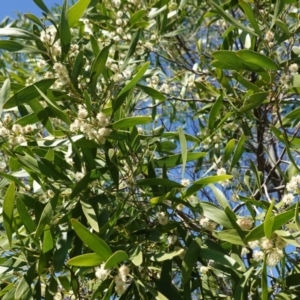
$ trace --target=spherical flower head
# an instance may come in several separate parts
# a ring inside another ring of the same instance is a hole
[[[139,134],[143,134],[144,132],[143,128],[141,127],[137,127],[137,130]]]
[[[107,270],[104,268],[105,264],[104,263],[102,264],[98,267],[96,268],[95,272],[95,276],[102,281],[106,279],[110,272],[111,271]]]
[[[241,254],[243,256],[249,253],[250,253],[249,249],[245,248],[247,247],[242,247]]]
[[[297,73],[299,68],[298,69],[298,65],[295,63],[291,64],[289,67],[289,71],[292,73]]]
[[[258,250],[254,251],[253,255],[253,259],[258,262],[263,261],[264,259],[265,254],[264,253],[263,251],[256,251]]]
[[[275,248],[270,251],[269,251],[267,255],[266,264],[271,267],[272,267],[276,266],[278,262],[282,259],[284,255],[282,250],[277,248]]]
[[[221,168],[217,170],[217,174],[218,176],[222,175],[226,175],[226,169],[225,168]]]
[[[81,105],[79,105],[78,110],[78,117],[81,119],[85,119],[88,115],[88,111]]]
[[[119,270],[119,276],[120,274],[121,278],[125,278],[129,275],[130,271],[129,267],[123,264],[119,269],[118,272]]]
[[[274,38],[274,33],[273,32],[269,30],[269,31],[266,32],[265,37],[266,38],[264,38],[266,42],[272,42]]]
[[[289,182],[287,183],[286,187],[287,191],[293,193],[297,192],[300,186],[300,175],[295,175],[297,176],[293,176]]]
[[[119,276],[121,275],[116,275],[114,279],[115,283],[115,290],[118,296],[120,296],[125,293],[126,289],[126,285],[122,279],[123,278]]]
[[[288,206],[289,205],[293,203],[294,201],[294,195],[291,193],[287,193],[289,194],[285,194],[282,198],[282,202],[286,205]]]
[[[188,179],[182,179],[181,182],[182,185],[186,187],[189,185],[190,185],[190,180]]]
[[[50,45],[53,44],[56,36],[57,31],[55,27],[56,26],[50,25],[46,30],[41,32],[41,34],[40,38],[43,43],[50,44]]]
[[[256,241],[252,241],[248,242],[248,246],[252,249],[256,249],[255,248],[259,247],[260,243],[259,240],[254,240]]]
[[[269,250],[273,248],[274,246],[274,240],[273,238],[269,239],[265,237],[260,240],[260,245],[263,250]]]
[[[200,272],[203,274],[207,274],[210,268],[205,266],[200,266]]]
[[[200,217],[200,221],[199,222],[201,226],[210,231],[216,230],[214,229],[217,227],[217,223],[214,222],[209,219],[210,218],[204,217]]]
[[[101,128],[98,130],[98,133],[99,137],[104,138],[108,137],[110,134],[112,130],[108,128],[103,128],[105,127]]]
[[[248,216],[244,217],[242,217],[238,218],[237,223],[241,228],[243,230],[251,230],[251,229],[253,226],[253,221],[252,217]]]
[[[12,131],[17,134],[18,134],[22,133],[23,129],[21,125],[17,124],[14,124],[12,127]]]
[[[101,127],[105,127],[109,125],[109,122],[107,117],[104,113],[100,112],[99,112],[96,117],[97,121],[98,121],[98,125]]]
[[[164,225],[168,224],[168,216],[163,212],[159,212],[155,215],[157,215],[157,217],[159,224]]]

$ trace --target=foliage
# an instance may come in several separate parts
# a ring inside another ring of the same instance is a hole
[[[300,146],[298,97],[300,93],[299,56],[299,5],[297,0],[256,1],[136,0],[79,0],[69,6],[67,1],[53,9],[47,8],[42,0],[33,0],[43,12],[43,19],[27,14],[12,22],[7,18],[0,23],[0,78],[1,228],[0,251],[1,275],[0,299],[109,299],[117,297],[124,299],[293,299],[300,297],[298,244],[300,230],[298,203],[300,187],[298,156]]]

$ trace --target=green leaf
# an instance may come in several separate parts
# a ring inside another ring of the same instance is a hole
[[[68,0],[64,0],[63,8],[62,9],[60,26],[59,30],[60,34],[61,50],[61,61],[65,61],[63,60],[66,58],[70,48],[71,40],[71,34],[69,25],[68,20],[68,16],[67,12],[68,8]]]
[[[154,160],[156,167],[164,167],[162,166],[170,167],[174,167],[180,165],[182,162],[182,158],[181,154],[176,154],[174,155],[170,155],[166,157]],[[195,160],[203,157],[206,156],[207,153],[203,152],[188,152],[187,155],[187,162]]]
[[[201,207],[203,211],[203,215],[213,221],[223,226],[223,227],[228,229],[232,229],[233,227],[225,212],[221,210],[212,204],[207,202],[201,202]]]
[[[213,232],[213,236],[222,241],[225,241],[233,245],[236,245],[245,246],[245,244],[239,234],[236,229],[232,229],[228,230],[225,230]]]
[[[14,297],[16,297],[13,299],[23,299],[22,297],[30,290],[30,286],[27,281],[25,277],[23,276],[19,281],[19,282],[16,289]]]
[[[248,19],[257,35],[261,37],[262,35],[260,28],[258,24],[257,19],[254,13],[254,11],[250,5],[246,2],[242,0],[239,0],[239,5],[243,10]]]
[[[121,73],[127,67],[129,59],[133,56],[137,46],[138,42],[140,38],[141,32],[142,32],[141,29],[138,29],[135,34],[132,40],[130,46],[129,44],[129,49],[126,56],[124,60],[121,69]]]
[[[231,139],[226,145],[223,156],[223,164],[224,164],[228,161],[230,157],[233,152],[235,145],[235,139]]]
[[[10,40],[0,40],[0,49],[2,49],[10,52],[29,53],[37,53],[44,54],[46,53],[32,46],[30,46],[24,45],[18,42]]]
[[[216,120],[219,116],[220,111],[223,104],[223,96],[220,95],[217,100],[212,107],[209,115],[208,124],[209,129],[212,130],[215,128]]]
[[[47,253],[47,252],[52,250],[54,246],[53,240],[50,228],[47,224],[44,229],[43,242],[43,248],[42,246],[43,253]]]
[[[299,214],[299,202],[297,202],[296,205],[295,214],[294,218],[296,226],[298,230],[299,231],[300,231],[300,227]]]
[[[138,125],[143,124],[147,124],[151,122],[152,121],[152,117],[148,116],[136,116],[134,117],[130,117],[118,120],[112,124],[112,128],[117,129],[124,129],[132,127]]]
[[[254,268],[252,267],[244,273],[240,279],[236,287],[234,294],[234,300],[244,300],[247,296],[246,291],[247,293],[247,283],[251,275],[254,270]]]
[[[166,101],[166,99],[167,99],[165,95],[164,95],[160,92],[155,89],[151,88],[151,87],[140,84],[137,84],[137,87],[141,89],[144,92],[154,99],[158,99],[160,101]]]
[[[109,246],[100,238],[96,235],[92,233],[78,221],[72,218],[71,222],[74,229],[76,233],[83,242],[92,250],[97,254],[105,261],[112,255],[112,252]]]
[[[269,240],[271,237],[273,232],[273,228],[274,218],[272,218],[273,214],[272,209],[273,211],[274,202],[275,200],[273,199],[271,204],[266,214],[264,222],[264,229],[265,235]]]
[[[17,198],[16,203],[17,209],[19,213],[20,218],[26,229],[29,234],[33,233],[36,229],[36,227],[34,221],[33,221],[31,216],[26,207],[21,199]]]
[[[146,62],[140,69],[138,72],[132,79],[121,91],[118,95],[117,98],[118,98],[125,93],[133,88],[140,80],[143,76],[147,70],[150,64],[150,62]],[[118,109],[114,108],[114,112],[115,111]]]
[[[130,259],[135,266],[140,266],[143,262],[143,254],[139,247],[136,247],[133,253],[130,258]]]
[[[1,88],[0,93],[0,116],[2,115],[3,107],[4,103],[8,100],[10,93],[11,87],[10,80],[8,77],[4,82]]]
[[[267,98],[269,94],[269,92],[261,92],[253,94],[252,94],[246,101],[243,105],[239,110],[239,112],[243,113],[255,108],[259,107]]]
[[[184,132],[182,128],[180,126],[178,129],[178,134],[181,148],[182,162],[182,178],[184,178],[186,162],[187,162],[187,143],[186,141]]]
[[[22,29],[10,27],[6,27],[4,28],[0,28],[0,37],[8,37],[24,39],[33,40],[40,40],[39,36],[36,35],[32,33]]]
[[[286,1],[284,0],[276,0],[275,8],[274,9],[274,13],[272,18],[272,22],[270,28],[272,28],[274,26],[276,21],[277,21],[279,14],[283,11],[284,7]]]
[[[107,269],[113,268],[118,266],[119,263],[129,260],[129,258],[126,252],[122,250],[118,250],[109,257],[105,264],[104,268]]]
[[[219,15],[220,15],[227,21],[236,27],[252,35],[258,36],[257,35],[253,30],[252,30],[244,25],[221,8],[218,4],[213,1],[215,0],[208,0],[208,3],[215,8],[218,14]]]
[[[59,119],[68,124],[70,124],[71,123],[68,117],[57,105],[54,100],[50,100],[36,85],[35,87],[38,92],[43,98],[53,112]]]
[[[199,179],[199,180],[193,182],[190,187],[188,187],[186,191],[183,193],[183,197],[185,198],[193,194],[201,189],[205,186],[209,184],[219,182],[233,178],[232,177],[232,175],[221,175],[217,176],[217,175],[215,176],[211,176]]]
[[[37,6],[47,14],[51,14],[49,10],[42,0],[33,0]]]
[[[145,10],[140,10],[136,12],[137,13],[132,14],[129,20],[129,23],[132,25],[138,22],[139,21],[146,15],[147,11]]]
[[[170,253],[161,252],[163,253],[157,253],[150,255],[150,260],[155,261],[162,262],[160,261],[170,260],[177,256],[178,256],[184,252],[184,249],[179,249],[179,250],[168,252]]]
[[[234,153],[231,163],[230,169],[231,169],[237,164],[243,153],[244,148],[243,147],[243,146],[245,142],[245,135],[243,134],[240,138]]]
[[[243,49],[236,52],[236,55],[242,59],[244,61],[261,67],[267,70],[279,70],[280,68],[273,60],[266,56],[260,53],[250,50]]]
[[[261,287],[262,291],[261,298],[263,300],[267,300],[269,299],[268,286],[268,280],[266,260],[266,255],[265,255],[262,268],[261,281]]]
[[[94,209],[91,204],[90,204],[88,200],[82,200],[80,201],[83,212],[86,217],[89,224],[92,228],[94,231],[99,232],[100,229],[99,228],[97,217],[97,216]]]
[[[74,27],[81,17],[83,16],[91,1],[92,0],[79,0],[68,10],[67,15],[68,23],[70,28]]]
[[[291,220],[294,216],[294,213],[295,205],[291,205],[293,206],[290,206],[288,211],[283,212],[277,215],[270,218],[273,223],[273,232],[281,227]],[[264,228],[264,224],[262,223],[250,231],[245,238],[245,242],[253,241],[254,240],[258,240],[265,236]]]
[[[91,68],[90,78],[90,82],[92,86],[92,91],[94,94],[94,91],[96,87],[97,81],[100,75],[104,73],[107,59],[108,57],[110,45],[108,45],[101,50],[93,62]]]
[[[12,246],[12,241],[13,227],[12,229],[13,221],[13,217],[15,198],[15,183],[11,182],[8,188],[4,197],[3,204],[3,223],[10,246]]]
[[[210,187],[212,191],[220,206],[224,209],[227,207],[229,207],[229,204],[227,199],[221,190],[213,185],[214,184],[209,184],[208,186]]]
[[[143,179],[136,182],[137,185],[140,186],[162,186],[174,188],[183,188],[184,186],[174,181],[162,178],[149,178],[147,179]]]
[[[68,265],[80,267],[94,267],[98,266],[104,261],[105,261],[102,256],[97,255],[99,254],[93,253],[87,253],[89,254],[84,254],[74,257],[69,260],[68,260],[66,264]]]
[[[37,238],[39,238],[42,234],[44,231],[46,225],[50,225],[52,219],[53,213],[55,210],[58,198],[58,194],[56,194],[46,205],[43,211],[38,224],[34,237]]]
[[[36,82],[32,85],[26,87],[18,91],[6,101],[3,107],[5,109],[7,109],[12,108],[28,102],[33,99],[39,96],[40,95],[37,89],[36,89],[37,87],[40,91],[45,92],[49,89],[56,80],[57,79],[50,78],[52,79],[43,79],[37,82]]]

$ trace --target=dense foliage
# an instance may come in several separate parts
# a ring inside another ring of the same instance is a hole
[[[47,8],[42,0],[33,0],[43,12],[42,18],[27,14],[12,22],[7,18],[0,23],[0,117],[0,179],[1,224],[0,245],[0,299],[173,299],[297,299],[300,295],[298,242],[300,229],[298,203],[300,188],[299,149],[300,110],[298,106],[300,90],[299,3],[295,0],[253,1],[191,0],[80,0],[70,5],[65,1],[61,7]]]

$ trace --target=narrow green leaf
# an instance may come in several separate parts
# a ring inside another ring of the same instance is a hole
[[[239,1],[239,5],[243,10],[248,19],[257,35],[261,37],[262,35],[260,28],[258,24],[256,16],[254,15],[254,11],[250,5],[246,1],[240,0]]]
[[[280,13],[283,11],[284,7],[286,1],[284,0],[276,0],[276,2],[274,12],[272,19],[272,22],[270,28],[272,28],[275,24]]]
[[[216,187],[212,184],[207,185],[210,187],[212,191],[220,206],[224,209],[227,207],[229,207],[229,204],[227,199],[224,194],[220,189]]]
[[[127,66],[129,60],[133,55],[136,49],[138,42],[139,41],[142,30],[140,29],[138,29],[135,34],[132,40],[130,45],[126,56],[123,62],[122,66],[121,71],[125,70],[125,69]]]
[[[33,40],[40,40],[39,36],[36,35],[32,33],[22,29],[10,27],[6,27],[4,28],[0,28],[0,37],[8,37],[24,39]]]
[[[162,178],[146,178],[148,179],[143,179],[136,182],[137,185],[140,186],[162,186],[174,188],[183,188],[184,186],[174,181]]]
[[[71,40],[71,34],[69,25],[68,20],[68,16],[67,12],[68,8],[68,0],[64,0],[64,2],[61,15],[60,26],[59,30],[60,34],[61,50],[61,61],[64,61],[65,57],[66,58],[70,48]]]
[[[100,229],[99,228],[97,217],[94,209],[91,204],[90,204],[88,200],[81,200],[80,203],[85,216],[86,216],[87,220],[89,224],[92,228],[94,231],[99,232]]]
[[[91,1],[92,0],[79,0],[68,10],[67,15],[68,23],[70,28],[74,27],[81,17],[83,16]]]
[[[52,79],[43,79],[37,82],[36,82],[32,85],[26,87],[18,91],[12,96],[7,100],[3,106],[4,109],[8,109],[26,103],[31,100],[39,96],[40,95],[36,87],[43,92],[46,92],[56,80],[57,79],[50,78]]]
[[[236,287],[234,294],[234,300],[244,300],[247,296],[247,283],[251,275],[254,270],[254,268],[252,267],[244,273],[240,279]]]
[[[187,143],[185,137],[185,135],[182,128],[180,127],[179,126],[178,131],[179,139],[181,148],[182,164],[182,178],[184,178],[186,162],[187,162]]]
[[[59,119],[68,124],[70,124],[71,123],[68,117],[57,105],[54,101],[55,100],[50,100],[36,85],[35,87],[38,92],[43,98],[53,112]]]
[[[4,82],[1,88],[0,93],[0,116],[2,115],[3,107],[4,103],[8,100],[10,94],[11,88],[10,80],[8,77]]]
[[[53,213],[55,210],[58,198],[58,194],[56,194],[46,205],[43,211],[38,224],[35,234],[34,238],[38,238],[41,236],[44,231],[46,225],[50,225],[52,219]]]
[[[209,115],[208,124],[209,129],[212,130],[215,128],[216,119],[219,117],[219,114],[223,104],[223,97],[224,96],[220,95],[217,100],[212,107]]]
[[[213,236],[217,238],[218,240],[225,241],[233,245],[236,245],[245,246],[245,244],[239,234],[236,229],[231,229],[229,230],[225,230],[213,232]]]
[[[142,252],[139,247],[136,247],[135,250],[131,256],[130,259],[135,266],[140,266],[143,262],[143,256]]]
[[[13,221],[13,217],[15,198],[15,182],[11,182],[8,188],[4,197],[3,204],[3,223],[10,246],[12,246],[12,241],[13,227],[12,229]]]
[[[231,139],[226,145],[223,156],[223,164],[224,164],[228,161],[230,157],[233,152],[235,145],[235,139]]]
[[[162,166],[170,167],[174,167],[180,165],[182,162],[182,158],[181,154],[177,154],[173,155],[170,155],[166,157],[159,159],[154,160],[156,167],[164,167]],[[203,157],[206,156],[207,153],[203,152],[188,152],[187,155],[187,162],[195,160]]]
[[[54,246],[52,235],[50,229],[50,228],[47,224],[44,229],[43,242],[43,248],[42,246],[43,253],[47,253],[47,252],[52,250]]]
[[[146,15],[147,11],[145,10],[140,10],[138,11],[131,16],[129,20],[129,23],[132,25],[138,22],[139,21]]]
[[[184,249],[180,249],[178,250],[166,253],[165,252],[159,253],[157,253],[150,255],[150,260],[155,261],[162,262],[160,261],[170,260],[177,256],[178,256],[184,252]]]
[[[105,264],[104,268],[107,269],[113,268],[118,266],[119,263],[129,260],[129,258],[126,252],[122,250],[118,250],[109,257]]]
[[[33,233],[36,229],[36,227],[34,221],[33,221],[31,216],[26,207],[21,199],[17,198],[16,203],[17,209],[19,213],[20,218],[26,229],[29,234]]]
[[[243,153],[244,148],[243,147],[243,146],[245,142],[245,135],[243,134],[240,138],[234,153],[231,163],[230,169],[231,169],[237,164]]]
[[[264,229],[265,235],[269,240],[271,237],[273,232],[273,228],[274,218],[272,218],[273,214],[272,209],[273,211],[274,202],[275,200],[273,199],[271,204],[266,214],[264,222]]]
[[[261,278],[261,287],[262,291],[261,298],[263,300],[267,300],[269,299],[268,286],[268,277],[266,261],[266,255],[263,262]]]
[[[97,254],[105,261],[112,255],[112,252],[109,246],[100,238],[96,235],[92,233],[78,221],[72,218],[71,222],[74,229],[76,233],[83,242],[92,250]]]
[[[218,14],[220,15],[227,21],[236,27],[252,35],[258,36],[257,35],[253,30],[252,30],[245,26],[240,22],[234,18],[220,7],[219,5],[212,0],[208,0],[208,3],[215,8]]]
[[[49,10],[42,0],[33,0],[37,6],[47,14],[50,14],[50,11]]]
[[[117,98],[118,98],[125,93],[134,87],[140,80],[143,76],[147,70],[150,64],[150,62],[146,62],[140,69],[138,72],[126,86],[122,89],[120,93],[119,93]],[[118,110],[114,108],[114,111]]]
[[[294,216],[296,226],[298,230],[299,231],[300,231],[300,227],[299,214],[299,202],[296,203],[295,214],[295,218]]]
[[[155,89],[151,88],[151,87],[140,84],[137,84],[137,87],[143,90],[143,91],[154,99],[158,99],[160,101],[166,101],[166,99],[167,99],[165,95],[164,95],[160,92]]]
[[[112,128],[117,129],[124,129],[132,127],[137,125],[146,124],[150,123],[152,121],[152,117],[148,116],[137,116],[133,117],[130,117],[118,120],[112,124]]]
[[[74,257],[67,261],[67,265],[82,267],[94,267],[98,266],[104,261],[103,257],[95,253],[87,253],[89,254],[84,254]]]

